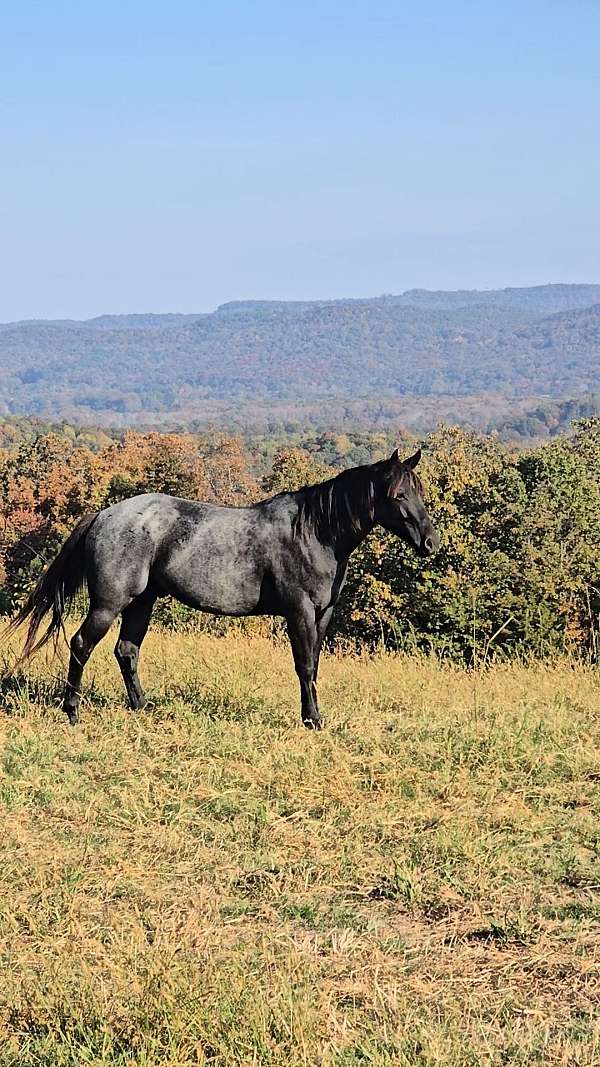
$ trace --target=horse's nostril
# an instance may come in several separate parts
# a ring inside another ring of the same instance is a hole
[[[424,546],[427,552],[432,553],[434,550],[434,542],[432,536],[427,536],[424,541]]]

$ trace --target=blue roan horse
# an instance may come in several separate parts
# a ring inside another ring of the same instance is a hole
[[[91,605],[86,618],[73,638],[63,707],[72,725],[76,723],[83,670],[89,656],[120,613],[123,619],[115,651],[132,709],[142,708],[145,702],[137,671],[140,650],[156,598],[169,595],[192,607],[213,613],[234,616],[269,614],[285,617],[300,686],[302,722],[309,728],[321,728],[316,683],[321,646],[344,581],[349,556],[377,523],[405,540],[419,555],[428,556],[438,547],[438,538],[422,502],[422,485],[414,472],[421,452],[402,462],[397,451],[387,460],[349,469],[331,480],[293,492],[284,492],[250,507],[225,507],[156,494],[134,496],[80,521],[8,629],[12,632],[29,618],[29,627],[22,658],[26,659],[49,640],[59,638],[65,606],[86,581]],[[52,616],[41,638],[37,634],[46,613]]]

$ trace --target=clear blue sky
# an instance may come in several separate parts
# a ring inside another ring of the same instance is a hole
[[[317,3],[136,0],[89,2],[5,0],[0,5],[0,321],[29,317],[85,317],[104,312],[206,310],[227,299],[356,296],[400,291],[413,286],[447,288],[537,284],[548,281],[600,281],[600,3],[593,0],[506,0],[415,3],[341,0]]]

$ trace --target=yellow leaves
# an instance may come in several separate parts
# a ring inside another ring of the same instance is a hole
[[[375,534],[370,537],[368,545],[371,556],[378,561],[381,560],[384,554],[389,547],[389,543],[385,537],[378,536]]]
[[[372,575],[366,575],[366,584],[371,595],[376,599],[380,601],[387,602],[391,601],[393,597],[392,591],[387,583],[376,578]]]
[[[278,451],[274,458],[271,471],[263,483],[264,490],[268,493],[276,493],[286,491],[295,491],[308,484],[314,484],[329,477],[334,473],[323,465],[315,463],[310,454],[302,448],[287,448]]]
[[[448,569],[444,576],[444,586],[450,591],[458,591],[464,583],[464,578],[461,576],[453,569]]]

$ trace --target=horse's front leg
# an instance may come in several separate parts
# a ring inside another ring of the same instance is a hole
[[[317,624],[317,639],[315,651],[313,680],[316,686],[317,680],[320,656],[324,639],[333,614],[333,606],[329,606],[322,614]]]
[[[315,672],[318,656],[318,634],[314,606],[306,597],[300,604],[296,605],[286,616],[287,625],[296,671],[300,685],[302,722],[308,729],[322,729],[322,723],[318,709],[316,695]]]

